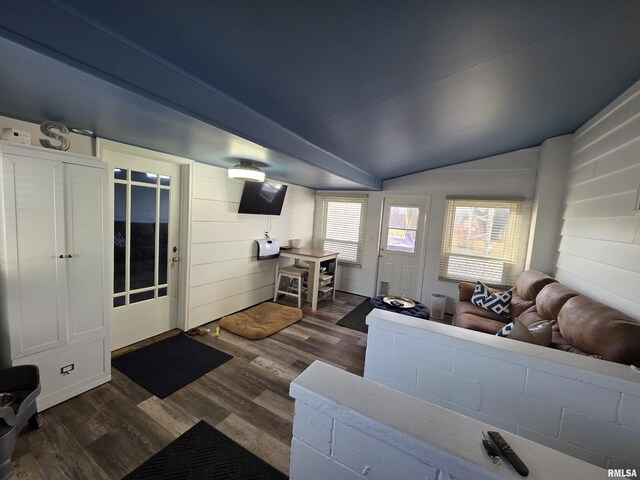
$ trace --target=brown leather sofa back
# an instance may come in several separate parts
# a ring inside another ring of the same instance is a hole
[[[640,323],[621,312],[582,295],[578,295],[568,300],[561,309],[558,316],[558,325],[561,334],[571,345],[589,354],[601,356],[605,360],[626,364],[635,364],[640,362]]]
[[[568,287],[558,282],[554,282],[546,285],[537,296],[535,301],[537,310],[541,317],[548,320],[557,319],[560,311],[564,305],[569,299],[579,295],[579,293]]]
[[[526,301],[531,301],[535,302],[538,294],[545,286],[556,281],[554,278],[546,274],[533,270],[526,270],[516,279],[516,290],[519,297]]]

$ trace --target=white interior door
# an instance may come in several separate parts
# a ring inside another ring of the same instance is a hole
[[[104,149],[102,158],[111,165],[113,209],[113,308],[111,318],[113,350],[170,330],[178,326],[178,263],[180,259],[179,225],[181,172],[180,165],[155,159]]]
[[[426,216],[429,200],[425,197],[385,197],[381,233],[376,292],[377,295],[398,295],[420,300],[424,260],[426,228]]]

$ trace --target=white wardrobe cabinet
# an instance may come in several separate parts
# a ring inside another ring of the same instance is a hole
[[[110,380],[109,310],[106,297],[108,282],[105,249],[105,199],[107,175],[106,165],[94,158],[39,148],[0,143],[1,180],[0,271],[0,361],[3,365],[35,364],[40,367],[42,392],[38,399],[39,410],[46,408]]]

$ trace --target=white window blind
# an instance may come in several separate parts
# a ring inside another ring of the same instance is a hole
[[[525,250],[522,233],[524,199],[486,199],[447,197],[439,273],[440,278],[473,281],[479,280],[493,285],[512,286],[523,267]]]
[[[339,252],[338,259],[340,263],[361,266],[363,259],[367,203],[368,195],[343,195],[318,193],[316,197],[313,244],[315,248]]]

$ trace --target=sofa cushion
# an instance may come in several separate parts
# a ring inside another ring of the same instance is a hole
[[[516,288],[518,296],[527,301],[535,301],[538,294],[547,284],[555,282],[557,281],[548,275],[534,270],[526,270],[520,275],[516,281]]]
[[[634,320],[625,314],[582,295],[578,295],[568,300],[561,309],[558,316],[558,324],[560,333],[572,346],[591,355],[598,355],[606,360],[627,364],[634,364],[640,361],[640,322]]]
[[[504,317],[499,317],[501,320],[496,320],[483,317],[469,313],[457,313],[453,320],[452,325],[459,327],[473,330],[490,334],[494,334],[506,325]]]
[[[538,306],[534,305],[528,309],[524,312],[519,315],[518,318],[526,327],[530,327],[536,324],[543,322],[548,321],[548,320],[542,317],[538,312],[536,308]]]
[[[510,310],[510,315],[512,319],[519,318],[527,311],[533,307],[535,311],[535,302],[531,301],[523,300],[517,293],[515,288],[511,290],[513,292]]]
[[[504,317],[477,306],[469,302],[459,302],[456,306],[456,316],[463,314],[467,314],[474,315],[483,319],[488,319],[497,321],[502,323],[502,325],[508,322],[508,319]]]
[[[588,356],[589,354],[572,346],[562,335],[560,332],[559,327],[556,322],[556,324],[552,326],[552,334],[551,347],[560,350],[583,355]]]
[[[580,294],[569,287],[557,282],[556,282],[545,285],[536,298],[536,308],[541,317],[547,319],[557,319],[560,310],[569,299]]]
[[[509,318],[509,311],[512,294],[511,290],[495,292],[492,293],[487,286],[480,281],[477,281],[476,286],[471,301],[473,304],[504,317]]]

